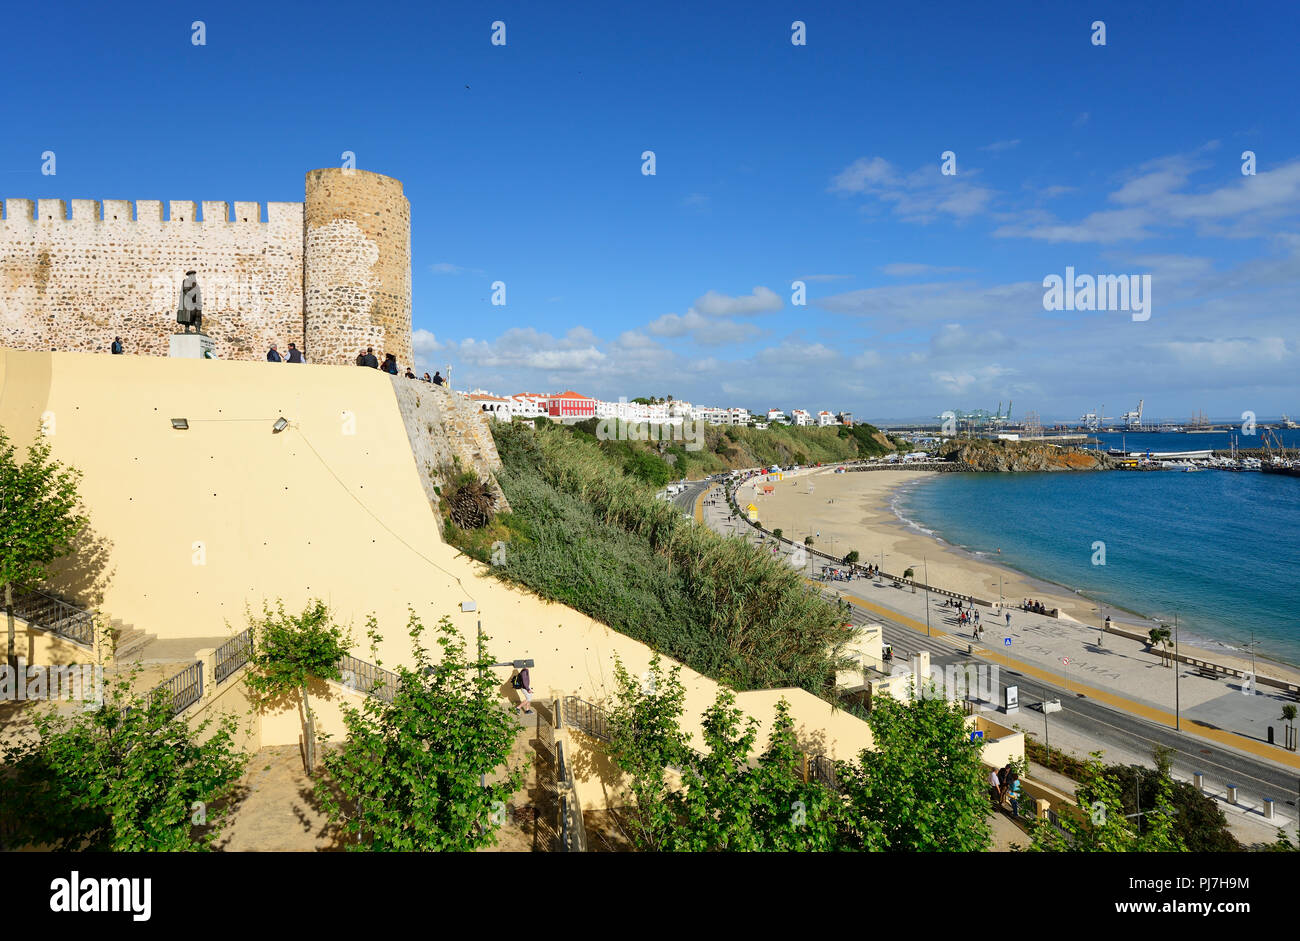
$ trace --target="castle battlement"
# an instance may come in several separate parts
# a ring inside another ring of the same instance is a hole
[[[176,296],[186,271],[195,270],[204,297],[204,326],[220,359],[263,359],[269,344],[297,343],[313,363],[348,364],[367,346],[396,355],[401,366],[414,366],[411,339],[410,210],[400,181],[373,172],[329,167],[306,173],[303,202],[227,201],[23,198],[4,199],[0,233],[0,346],[29,350],[102,351],[118,335],[130,354],[167,356],[175,326]]]
[[[273,225],[279,223],[302,224],[303,203],[271,202],[266,203],[266,222],[262,221],[262,204],[258,202],[238,201],[232,204],[225,201],[168,201],[166,218],[162,200],[72,199],[70,217],[66,200],[54,198],[29,199],[11,198],[3,200],[3,220],[0,225],[30,225],[65,222],[84,222],[109,224],[134,222],[215,225]]]

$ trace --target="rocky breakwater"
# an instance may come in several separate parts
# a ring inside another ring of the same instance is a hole
[[[1062,447],[1040,442],[979,441],[950,441],[939,449],[938,456],[947,461],[974,472],[1024,472],[1102,470],[1112,469],[1117,465],[1108,455],[1094,450]]]

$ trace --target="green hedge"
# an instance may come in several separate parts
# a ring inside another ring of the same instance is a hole
[[[669,502],[653,500],[653,489],[621,455],[605,454],[603,446],[558,427],[540,428],[517,422],[494,424],[493,432],[504,465],[497,478],[513,509],[495,521],[489,533],[463,534],[448,526],[448,539],[485,559],[488,537],[506,542],[505,563],[494,568],[496,574],[581,611],[710,676],[741,690],[798,686],[823,696],[831,691],[837,664],[832,650],[850,637],[833,608],[809,592],[799,574],[760,550],[697,525]]]

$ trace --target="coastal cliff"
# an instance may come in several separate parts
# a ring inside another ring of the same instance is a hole
[[[1107,470],[1115,466],[1109,457],[1097,451],[1077,448],[1066,448],[1040,442],[1023,442],[979,440],[963,441],[953,440],[942,445],[937,452],[940,458],[979,472],[1013,472]]]

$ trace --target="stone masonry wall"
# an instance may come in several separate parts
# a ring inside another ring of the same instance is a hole
[[[296,203],[268,203],[268,222],[260,222],[261,206],[254,202],[235,202],[233,218],[228,203],[203,201],[201,217],[194,202],[172,201],[165,221],[161,200],[137,200],[134,220],[129,200],[76,200],[69,220],[63,199],[7,199],[0,227],[0,346],[26,350],[107,351],[115,334],[122,336],[128,354],[168,356],[170,335],[181,329],[174,319],[179,289],[186,270],[195,269],[204,304],[203,330],[213,339],[217,357],[224,359],[261,359],[273,341],[284,351],[290,340],[304,346],[303,287],[303,206]]]
[[[412,365],[410,209],[399,180],[357,169],[330,168],[310,171],[306,176],[304,214],[304,300],[309,359],[319,363],[351,364],[362,349],[372,346],[381,360],[384,352],[394,353],[401,369]]]
[[[488,423],[489,417],[463,398],[445,387],[397,376],[392,379],[398,403],[425,492],[432,505],[437,506],[438,495],[434,488],[448,483],[441,476],[442,469],[453,465],[453,456],[459,458],[462,468],[475,470],[482,478],[490,478],[502,466]],[[500,510],[510,508],[499,488],[494,486]]]

